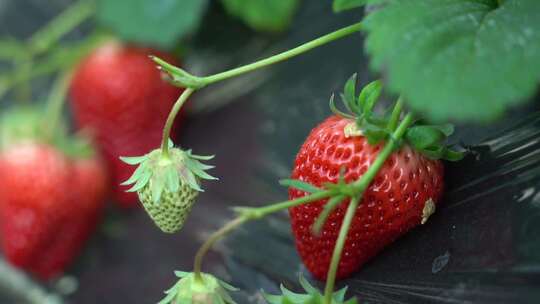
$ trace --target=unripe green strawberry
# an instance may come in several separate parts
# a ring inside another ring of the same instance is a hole
[[[134,184],[132,188],[127,191],[137,192],[140,201],[151,218],[162,231],[168,233],[174,233],[182,228],[199,192],[203,191],[198,183],[202,179],[216,179],[204,171],[214,167],[203,164],[198,160],[209,160],[214,156],[205,156],[193,155],[190,150],[185,151],[170,146],[166,154],[160,149],[154,150],[148,154],[140,157],[121,157],[123,161],[129,164],[138,166],[133,175],[122,185]]]
[[[138,191],[138,196],[145,209],[154,222],[165,232],[169,233],[173,233],[181,229],[198,195],[198,191],[192,188],[186,183],[180,180],[179,188],[175,193],[165,188],[161,195],[161,199],[155,204],[152,194],[152,180],[144,187]]]

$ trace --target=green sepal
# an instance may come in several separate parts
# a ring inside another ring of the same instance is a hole
[[[354,113],[360,113],[361,111],[361,105],[357,103],[356,94],[356,90],[357,74],[355,73],[349,78],[345,84],[343,93],[341,96],[343,102],[348,111]]]
[[[127,192],[134,192],[138,191],[144,187],[145,186],[146,186],[152,176],[152,173],[149,171],[145,171],[137,180],[133,186],[133,187],[127,190]]]
[[[208,166],[203,164],[196,160],[187,158],[185,161],[186,162],[186,166],[199,178],[209,180],[217,180],[218,178],[212,176],[205,172],[206,171],[203,170],[215,168],[212,166]]]
[[[132,175],[129,179],[121,183],[121,185],[125,186],[128,185],[138,182],[136,181],[142,176],[146,169],[146,163],[141,163],[136,169]]]
[[[147,159],[149,157],[146,155],[142,155],[144,156],[128,157],[119,157],[122,161],[130,165],[136,165],[141,163]]]
[[[200,192],[204,192],[205,191],[201,188],[197,179],[193,173],[189,168],[185,167],[179,170],[179,173],[182,179],[183,180],[192,188]]]
[[[454,132],[448,128],[426,125],[417,125],[409,128],[405,135],[406,140],[416,149],[421,150],[439,143],[446,139],[447,136]]]
[[[191,274],[190,272],[178,271],[174,271],[175,276],[177,276],[179,278],[183,278]]]
[[[191,158],[199,160],[210,160],[214,158],[216,156],[214,155],[207,155],[209,156],[198,155],[192,154],[192,150],[190,149],[188,150],[186,150],[185,153]]]
[[[396,126],[395,118],[399,120],[400,111],[396,112],[398,116],[392,114],[396,108],[381,115],[377,115],[373,110],[382,93],[383,83],[379,80],[374,81],[366,85],[360,92],[359,97],[354,97],[357,91],[356,86],[357,74],[353,74],[346,82],[341,95],[343,103],[349,113],[342,112],[336,105],[332,94],[329,103],[330,109],[337,115],[349,119],[354,119],[356,124],[355,129],[361,132],[348,132],[353,129],[348,124],[344,131],[346,136],[364,136],[370,145],[376,145],[384,141],[392,139],[392,135]],[[453,134],[454,128],[452,124],[434,125],[426,124],[417,119],[407,130],[403,139],[400,139],[395,148],[399,149],[405,142],[431,159],[441,159],[453,161],[459,160],[463,157],[463,153],[448,149],[444,143],[449,136]]]
[[[165,172],[165,180],[168,188],[171,192],[175,192],[179,190],[180,186],[180,178],[176,171],[174,167],[169,167]]]
[[[335,101],[334,94],[332,94],[329,101],[329,106],[332,112],[337,115],[343,117],[353,119],[356,117],[354,116],[346,113],[338,109],[336,105],[335,106]],[[345,100],[345,98],[343,94],[341,94],[342,101],[343,100]]]
[[[371,116],[372,109],[379,99],[382,92],[382,88],[383,86],[381,80],[377,80],[372,82],[367,85],[362,89],[358,98],[358,103],[362,106],[362,110],[364,114],[364,116],[369,117]]]
[[[186,272],[175,271],[175,275],[181,279],[171,288],[165,292],[166,296],[157,304],[179,304],[202,303],[200,298],[204,298],[206,304],[236,304],[236,303],[229,294],[228,291],[237,291],[238,289],[209,274],[201,273],[203,279],[201,280],[196,279],[195,274]]]
[[[164,168],[163,171],[162,171],[157,174],[152,174],[152,177],[150,183],[150,188],[152,195],[152,199],[154,203],[154,204],[158,204],[160,202],[161,196],[166,185],[166,177],[165,179],[164,171],[168,170],[170,168]]]
[[[445,152],[443,155],[442,159],[449,161],[459,161],[463,159],[465,155],[465,153],[464,152],[456,151],[446,148]]]
[[[280,179],[279,184],[286,187],[293,188],[309,193],[313,193],[321,191],[321,189],[314,186],[313,185],[300,180],[292,179]]]
[[[127,192],[135,192],[140,190],[149,185],[154,203],[158,204],[162,196],[163,191],[167,190],[174,193],[178,191],[182,182],[187,184],[192,188],[200,192],[204,192],[200,185],[199,180],[217,180],[205,171],[215,167],[203,163],[199,160],[205,160],[212,159],[214,156],[204,156],[191,154],[191,150],[185,151],[175,148],[173,142],[169,139],[169,152],[166,157],[159,148],[143,156],[131,157],[120,157],[121,160],[131,165],[137,165],[137,168],[129,179],[120,185],[133,185]]]
[[[464,156],[463,152],[454,151],[448,148],[444,143],[449,135],[454,133],[454,127],[450,124],[446,124],[442,125],[418,125],[410,127],[406,132],[404,137],[407,143],[430,159],[442,159],[450,161],[460,161]]]
[[[312,285],[300,273],[299,280],[300,284],[306,293],[296,293],[289,290],[282,285],[280,286],[282,295],[272,295],[263,292],[263,296],[269,304],[323,304],[324,297],[320,291]],[[332,304],[357,304],[357,300],[354,298],[344,301],[345,294],[347,290],[347,287],[335,292],[332,297]]]
[[[368,122],[365,122],[362,126],[361,130],[362,130],[370,145],[375,145],[387,139],[390,135],[391,134],[389,130]]]

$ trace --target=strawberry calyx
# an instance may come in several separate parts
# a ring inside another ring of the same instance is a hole
[[[274,295],[263,293],[264,298],[268,301],[269,304],[324,304],[324,297],[320,291],[312,285],[300,273],[299,280],[300,284],[306,293],[296,293],[289,290],[282,285],[280,287],[282,294],[280,295]],[[356,298],[350,298],[349,300],[345,300],[345,296],[348,288],[345,287],[333,293],[331,304],[357,304],[358,302]]]
[[[401,114],[402,101],[401,98],[397,101],[393,111],[388,111],[381,115],[374,111],[374,107],[378,101],[382,92],[383,86],[380,80],[374,81],[368,84],[356,95],[356,87],[357,77],[355,73],[348,79],[340,96],[346,111],[339,110],[335,103],[334,94],[330,99],[329,105],[332,112],[339,116],[354,120],[354,122],[344,128],[344,132],[347,137],[356,136],[365,136],[369,143],[374,145],[391,139],[392,133],[395,129]],[[454,127],[450,124],[436,125],[432,124],[428,124],[421,120],[417,120],[408,128],[401,141],[399,147],[404,143],[408,144],[431,159],[442,159],[452,161],[457,161],[463,158],[463,153],[451,149],[444,144],[446,140],[454,131]]]
[[[237,291],[238,289],[221,280],[210,274],[202,273],[200,279],[193,273],[179,271],[175,271],[175,275],[180,279],[175,285],[165,292],[166,296],[157,304],[236,304],[229,294],[229,291]]]
[[[165,157],[161,149],[156,149],[145,155],[134,157],[120,157],[121,160],[130,165],[137,165],[138,167],[130,178],[121,184],[124,185],[133,185],[127,192],[136,192],[149,184],[152,194],[152,198],[155,204],[159,204],[161,196],[164,191],[169,191],[173,193],[178,192],[182,181],[198,192],[204,192],[200,185],[200,180],[217,180],[205,171],[215,167],[202,163],[201,161],[211,160],[214,156],[205,156],[192,154],[190,149],[185,151],[174,147],[173,143],[169,139],[169,148],[168,153]]]

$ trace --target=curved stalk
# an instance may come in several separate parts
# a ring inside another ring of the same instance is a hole
[[[183,105],[189,97],[195,90],[190,88],[184,90],[175,103],[169,114],[167,119],[163,130],[163,134],[161,146],[162,152],[164,157],[168,157],[168,142],[170,137],[170,133],[176,117],[179,111]]]
[[[351,223],[354,216],[361,197],[354,197],[350,202],[348,207],[340,230],[336,242],[328,272],[327,280],[325,288],[324,297],[324,304],[331,304],[337,271],[341,257],[342,252]]]
[[[202,262],[204,257],[209,250],[216,242],[229,233],[234,229],[241,225],[248,220],[245,216],[240,216],[229,222],[224,226],[217,231],[212,234],[208,239],[200,248],[197,252],[195,257],[194,264],[194,269],[195,279],[199,281],[204,280],[201,274]]]
[[[257,69],[283,61],[325,44],[357,32],[362,28],[363,24],[359,22],[328,34],[284,52],[259,61],[210,76],[202,77],[203,82],[207,85],[252,71]]]
[[[393,132],[397,127],[402,110],[403,106],[403,98],[400,96],[397,101],[393,109],[388,125],[388,129]]]
[[[270,214],[299,205],[317,201],[331,196],[335,194],[335,191],[329,190],[324,190],[296,199],[272,204],[267,206],[255,208],[237,208],[241,215],[229,222],[217,231],[212,234],[199,249],[196,254],[193,267],[196,280],[202,280],[202,276],[201,273],[203,260],[206,254],[215,243],[233,230],[247,221],[258,219]]]
[[[91,0],[82,0],[69,7],[30,37],[28,41],[31,53],[34,56],[38,55],[46,51],[57,42],[65,35],[93,15],[95,11],[95,3]]]
[[[45,111],[43,122],[47,140],[51,140],[54,135],[60,119],[61,114],[63,106],[69,86],[70,81],[72,74],[71,70],[60,75],[55,81],[49,94],[46,106],[46,113]]]
[[[356,208],[361,201],[364,192],[380,170],[386,160],[398,145],[399,141],[403,136],[408,127],[413,123],[413,115],[409,113],[405,117],[386,144],[384,148],[379,154],[376,159],[366,172],[359,180],[347,186],[354,188],[355,194],[351,200],[335,245],[325,287],[324,304],[331,304],[337,271],[337,270],[347,235],[350,227],[350,223],[356,212]]]

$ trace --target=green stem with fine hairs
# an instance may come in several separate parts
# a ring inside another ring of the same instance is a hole
[[[46,51],[55,44],[65,35],[93,15],[95,11],[95,3],[91,0],[81,0],[70,6],[29,38],[28,42],[31,54],[34,56],[38,55]]]
[[[256,62],[227,71],[202,78],[203,81],[206,85],[220,81],[246,73],[260,68],[280,62],[301,54],[315,48],[341,38],[357,32],[362,28],[363,24],[359,22],[325,35],[287,51]]]
[[[181,94],[171,110],[166,121],[163,131],[163,136],[161,145],[162,153],[163,157],[168,157],[169,150],[168,143],[170,137],[170,133],[176,117],[181,108],[186,101],[189,97],[195,90],[191,88],[187,88]]]
[[[399,140],[413,121],[412,113],[406,116],[368,170],[357,182],[351,183],[344,186],[349,189],[342,189],[343,192],[354,193],[340,232],[342,241],[337,240],[333,256],[325,290],[325,298],[329,296],[331,298],[335,282],[335,278],[346,236],[348,232],[351,220],[354,216],[357,206],[361,200],[362,195],[381,168],[385,161],[398,145]],[[300,205],[314,202],[340,194],[338,189],[324,190],[293,200],[289,200],[262,207],[254,208],[237,208],[240,214],[238,217],[228,223],[210,236],[197,252],[194,262],[194,272],[197,279],[202,280],[201,270],[203,260],[206,254],[216,242],[247,221],[259,219],[276,212]]]
[[[48,97],[46,107],[46,111],[44,115],[43,124],[44,129],[46,133],[45,138],[50,141],[53,137],[59,122],[62,110],[69,86],[70,81],[73,72],[69,71],[63,73],[59,75],[53,84]]]
[[[203,244],[197,252],[194,261],[194,272],[196,280],[203,280],[201,273],[203,260],[206,254],[213,245],[229,233],[247,221],[258,219],[270,214],[296,206],[317,201],[331,196],[336,194],[336,191],[332,190],[324,190],[299,198],[271,204],[267,206],[255,208],[239,208],[240,215],[236,218],[225,225],[220,229],[213,233]]]
[[[391,132],[395,131],[399,122],[403,106],[403,98],[400,96],[397,101],[394,107],[388,124],[388,128]]]
[[[351,221],[355,214],[357,205],[361,201],[364,192],[380,170],[386,160],[398,146],[399,141],[405,133],[408,127],[412,124],[414,119],[412,114],[407,114],[396,130],[395,130],[383,149],[378,155],[373,163],[366,172],[359,180],[347,185],[354,188],[355,194],[352,198],[338,236],[329,269],[326,282],[324,298],[324,304],[331,304],[334,287],[339,263],[347,235],[349,231]]]

